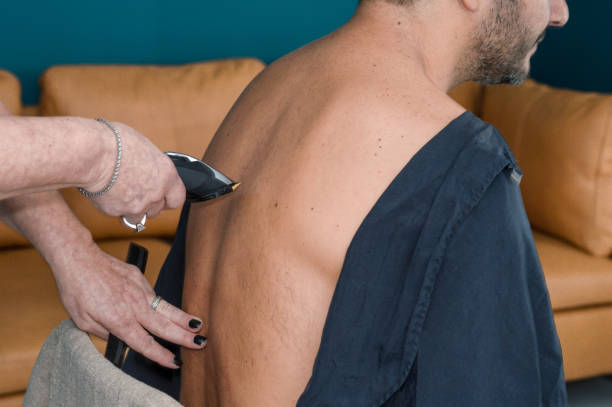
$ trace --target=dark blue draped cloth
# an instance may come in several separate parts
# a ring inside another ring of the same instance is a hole
[[[453,121],[418,152],[395,178],[363,221],[349,247],[327,317],[319,350],[310,380],[298,403],[299,407],[322,406],[466,406],[543,406],[567,406],[561,353],[548,293],[519,190],[521,172],[505,141],[495,128],[467,112]],[[155,287],[160,295],[180,301],[184,260],[176,253],[184,253],[184,231],[185,211],[175,245]],[[178,397],[178,377],[163,379],[132,356],[127,366],[136,377]]]

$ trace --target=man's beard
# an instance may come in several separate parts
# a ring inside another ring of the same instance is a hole
[[[491,12],[490,16],[482,23],[475,37],[474,43],[463,62],[461,69],[464,77],[487,85],[491,85],[503,83],[517,85],[523,82],[530,75],[526,60],[529,53],[544,36],[543,32],[536,40],[526,25],[520,9],[520,2],[516,0],[497,0],[495,8]]]

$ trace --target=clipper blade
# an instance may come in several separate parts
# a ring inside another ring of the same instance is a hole
[[[210,200],[235,191],[241,184],[233,181],[219,171],[204,162],[186,154],[173,152],[166,152],[173,162],[187,190],[187,200],[191,202],[198,202]]]

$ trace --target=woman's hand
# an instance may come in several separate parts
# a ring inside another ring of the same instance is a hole
[[[103,252],[93,241],[78,247],[72,247],[71,254],[52,265],[63,304],[79,328],[107,340],[109,332],[121,339],[135,351],[167,368],[177,368],[179,361],[175,360],[175,355],[155,341],[148,332],[163,339],[191,349],[201,349],[206,345],[205,338],[196,334],[203,327],[199,319],[182,311],[163,300],[159,304],[155,311],[150,307],[156,295],[146,279],[136,267],[125,263]]]
[[[151,219],[165,209],[173,209],[182,205],[186,195],[185,188],[171,160],[145,137],[129,126],[119,123],[111,123],[121,134],[123,152],[118,177],[115,183],[108,192],[92,200],[99,210],[112,216],[125,216],[127,220],[134,224],[138,224],[145,214]],[[90,192],[102,191],[110,180],[113,172],[117,156],[117,145],[110,128],[105,123],[98,123],[105,139],[105,153],[101,157],[98,164],[92,168],[97,174],[96,181],[85,188]]]
[[[196,334],[201,327],[200,319],[162,301],[155,311],[151,306],[155,295],[153,290],[138,268],[123,262],[105,253],[95,244],[90,233],[77,219],[58,192],[53,191],[20,196],[0,201],[0,219],[5,221],[31,241],[50,265],[58,285],[62,302],[78,327],[106,339],[109,332],[121,339],[134,350],[163,366],[175,368],[174,355],[155,341],[146,331],[171,342],[193,349],[202,349],[205,345],[205,338]]]

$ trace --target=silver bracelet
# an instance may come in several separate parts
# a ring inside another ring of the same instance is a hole
[[[112,131],[116,138],[117,146],[117,156],[116,163],[112,177],[110,181],[106,187],[102,190],[93,193],[79,187],[78,190],[80,193],[89,198],[95,198],[101,196],[109,191],[116,181],[119,174],[121,164],[122,152],[122,142],[120,134],[117,128],[114,126],[107,120],[103,118],[96,118],[95,120],[99,122],[103,123],[109,127]]]

